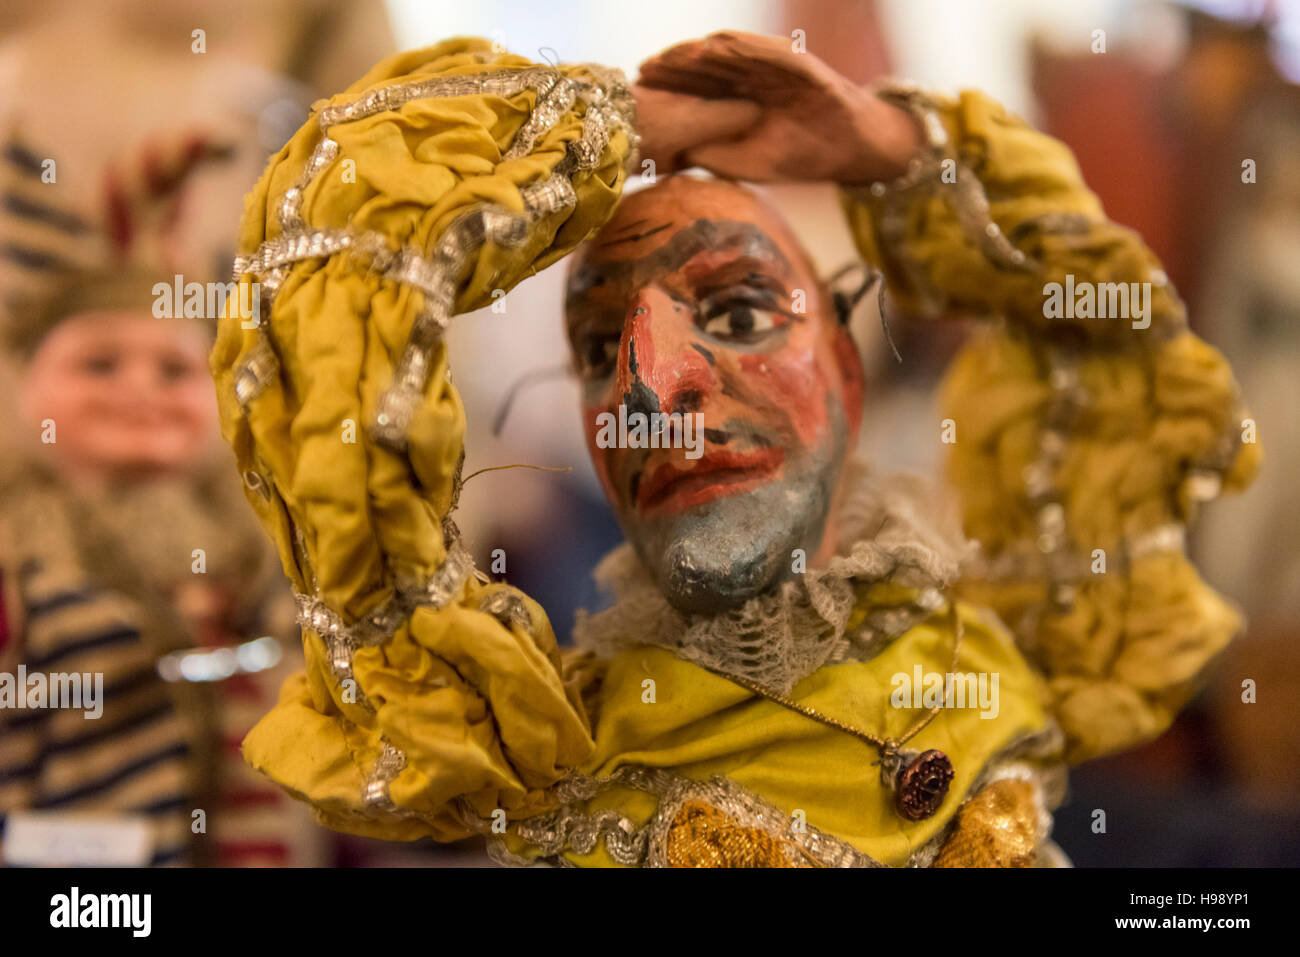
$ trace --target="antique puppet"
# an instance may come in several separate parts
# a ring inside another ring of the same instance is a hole
[[[1067,764],[1128,747],[1161,732],[1240,625],[1232,607],[1202,584],[1182,552],[1182,531],[1199,501],[1246,482],[1257,460],[1226,362],[1188,331],[1182,306],[1141,239],[1106,219],[1065,148],[975,92],[950,100],[903,88],[859,89],[781,39],[722,34],[673,48],[645,63],[636,88],[599,66],[540,66],[472,39],[391,57],[317,112],[273,160],[246,204],[235,276],[261,288],[261,322],[224,318],[212,360],[225,437],[297,594],[307,665],[244,743],[245,757],[339,830],[398,840],[484,835],[500,861],[604,866],[1022,866],[1060,862],[1048,835]],[[543,609],[515,589],[477,574],[455,525],[465,425],[441,336],[449,321],[572,252],[565,313],[592,460],[629,541],[597,570],[615,604],[578,622],[577,651],[559,650]],[[870,405],[843,317],[852,300],[820,281],[787,225],[739,180],[801,179],[837,182],[860,251],[908,309],[994,319],[957,357],[944,386],[955,514],[917,485],[855,462],[849,438]],[[1047,288],[1070,283],[1141,286],[1125,314],[1044,307]],[[658,183],[619,200],[639,146],[658,166]],[[698,165],[719,179],[664,174]]]
[[[268,631],[284,633],[293,621],[277,568],[226,470],[218,468],[214,405],[205,360],[211,345],[210,320],[158,315],[159,274],[128,258],[109,268],[60,272],[43,290],[15,301],[4,324],[5,355],[15,386],[0,483],[0,674],[0,813],[5,819],[4,859],[21,864],[167,865],[188,863],[261,864],[312,861],[320,841],[297,824],[294,806],[238,761],[237,743],[274,698],[276,663],[285,674],[292,659]],[[65,701],[55,689],[76,686],[76,695]]]

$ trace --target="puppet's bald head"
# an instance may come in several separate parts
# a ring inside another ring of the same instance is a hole
[[[608,224],[580,250],[569,275],[565,317],[574,358],[584,384],[584,419],[593,464],[630,540],[670,601],[684,612],[713,612],[734,606],[789,574],[796,547],[813,557],[822,542],[832,495],[861,411],[861,372],[857,355],[803,249],[779,214],[757,194],[730,182],[675,176],[626,198]]]

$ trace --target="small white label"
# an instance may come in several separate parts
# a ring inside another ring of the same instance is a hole
[[[22,866],[147,866],[152,857],[153,841],[148,819],[140,815],[89,814],[45,811],[13,811],[8,816],[4,838],[3,853],[6,864]]]

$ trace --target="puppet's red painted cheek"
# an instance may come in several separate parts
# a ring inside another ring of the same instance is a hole
[[[742,374],[748,381],[747,391],[761,400],[766,407],[783,409],[785,418],[793,427],[802,445],[808,448],[818,444],[827,422],[825,396],[829,385],[811,353],[793,349],[784,349],[773,353],[740,356],[739,366]]]
[[[865,396],[865,381],[860,357],[852,341],[847,335],[842,334],[837,336],[832,349],[839,373],[842,377],[845,409],[849,419],[850,431],[855,434],[861,421]]]

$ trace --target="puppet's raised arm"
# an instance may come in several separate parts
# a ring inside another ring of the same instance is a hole
[[[589,725],[576,691],[562,679],[554,636],[541,608],[511,587],[482,584],[450,518],[459,488],[465,417],[449,372],[442,332],[451,316],[473,309],[565,254],[606,220],[618,198],[632,144],[630,97],[619,75],[596,68],[540,66],[495,50],[484,40],[456,40],[386,59],[346,93],[325,102],[273,160],[246,203],[235,272],[241,288],[229,300],[212,360],[225,438],[232,445],[253,506],[273,538],[298,597],[307,664],[243,744],[248,761],[316,808],[323,823],[340,830],[394,839],[463,837],[501,810],[513,818],[545,807],[545,789],[592,750]]]
[[[1162,732],[1194,691],[1205,668],[1241,627],[1235,609],[1201,581],[1184,553],[1184,532],[1198,502],[1246,485],[1259,463],[1254,432],[1225,359],[1187,330],[1185,310],[1155,257],[1134,232],[1108,221],[1068,149],[976,92],[951,101],[901,89],[883,94],[915,114],[929,142],[900,181],[845,189],[845,206],[862,255],[884,271],[895,299],[920,312],[1002,318],[964,347],[947,376],[936,435],[951,444],[949,475],[961,498],[967,532],[983,545],[983,558],[964,583],[964,596],[997,609],[1046,675],[1072,760],[1078,761],[1131,746]]]

